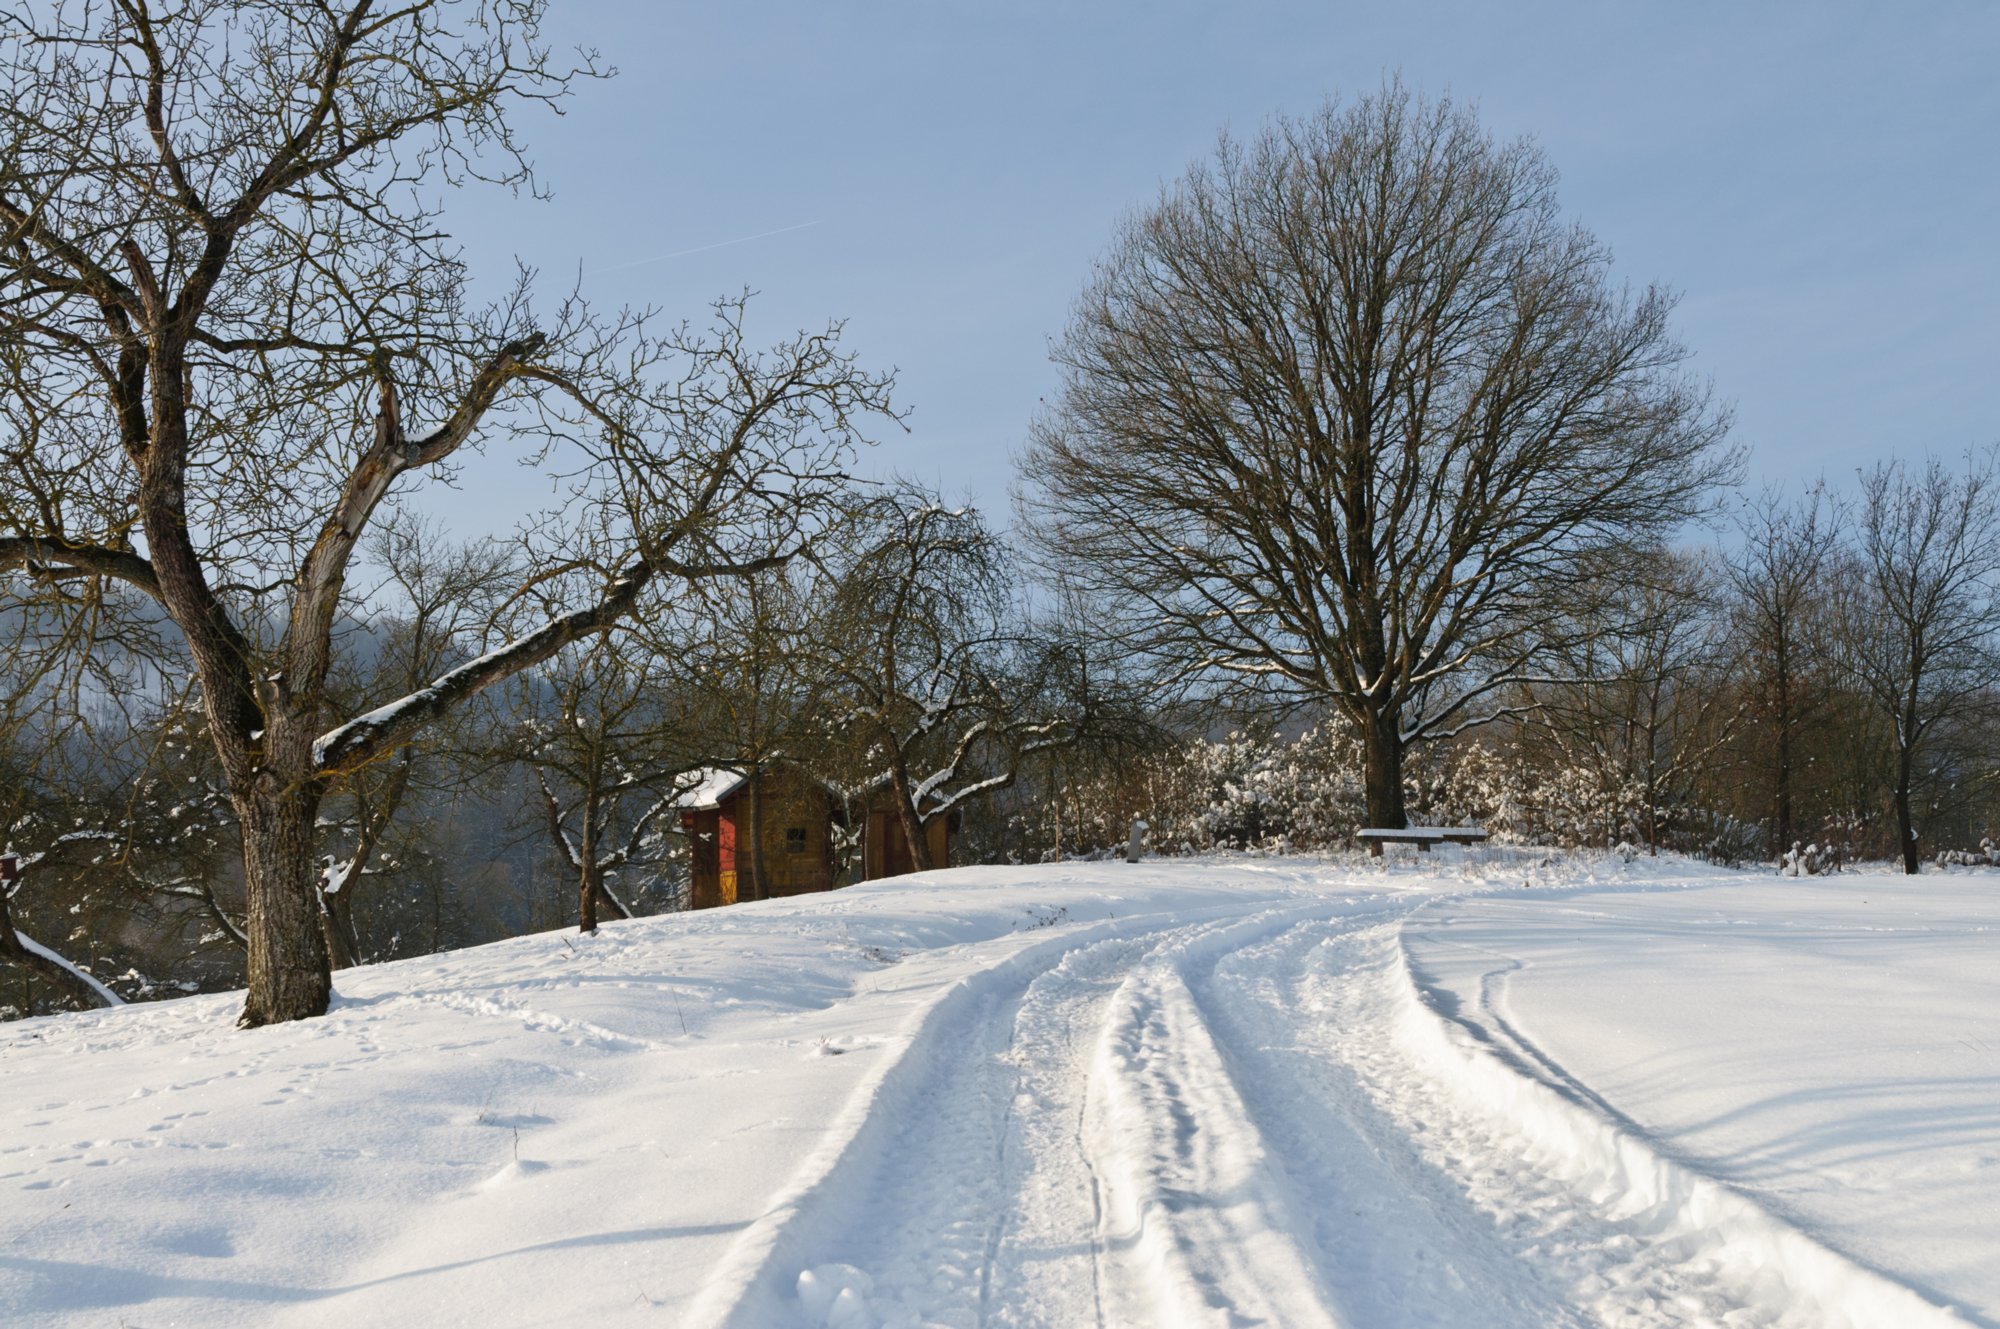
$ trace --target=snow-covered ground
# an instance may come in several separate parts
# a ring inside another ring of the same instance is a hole
[[[706,1326],[1048,1325],[2000,1325],[2000,874],[1790,880],[1666,863],[1453,851],[1391,861],[1234,860],[958,870],[691,916],[613,924],[593,939],[553,934],[339,975],[337,1008],[324,1020],[238,1033],[232,997],[209,997],[0,1026],[0,1323],[42,1325],[664,1324]]]

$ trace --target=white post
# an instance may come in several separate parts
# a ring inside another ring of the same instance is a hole
[[[1137,863],[1141,860],[1143,835],[1149,828],[1148,823],[1141,819],[1134,819],[1131,824],[1124,859],[1129,863]]]

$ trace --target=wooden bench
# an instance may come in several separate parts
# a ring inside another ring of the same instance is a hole
[[[1433,844],[1444,842],[1464,845],[1482,842],[1489,838],[1489,832],[1477,827],[1412,827],[1401,828],[1367,828],[1356,831],[1357,837],[1363,842],[1371,856],[1380,857],[1384,843],[1406,843],[1416,845],[1419,852],[1429,852]]]

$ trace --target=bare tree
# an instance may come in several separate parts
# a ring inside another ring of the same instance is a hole
[[[2000,454],[1990,450],[1969,457],[1964,474],[1956,474],[1934,457],[1916,471],[1899,462],[1884,463],[1862,476],[1853,570],[1842,603],[1842,644],[1856,683],[1892,727],[1895,763],[1892,795],[1904,872],[1917,873],[1921,854],[1911,795],[1921,773],[1920,763],[1950,726],[1967,722],[1992,705],[2000,640],[2000,507],[1995,504]]]
[[[140,710],[133,698],[153,675],[134,653],[157,645],[111,596],[85,590],[59,614],[34,606],[0,611],[0,840],[9,870],[0,905],[0,962],[22,965],[71,999],[88,1004],[115,1004],[117,999],[90,971],[103,954],[93,930],[116,931],[123,922],[144,922],[163,934],[185,931],[185,884],[173,867],[188,847],[165,807],[149,796],[159,788],[154,756],[172,743],[152,724],[171,725],[172,703]]]
[[[330,782],[392,754],[467,698],[701,579],[767,565],[795,550],[847,456],[857,417],[887,410],[888,380],[860,373],[838,346],[838,326],[758,354],[743,339],[742,301],[721,304],[713,329],[652,333],[642,315],[599,320],[573,300],[538,320],[524,287],[484,312],[468,307],[465,274],[426,196],[468,177],[532,187],[509,110],[556,101],[596,66],[559,67],[539,37],[543,0],[277,5],[235,0],[161,8],[146,0],[14,7],[0,11],[0,358],[9,462],[0,485],[0,567],[9,596],[55,598],[110,580],[155,601],[183,638],[243,841],[249,968],[245,1026],[322,1013],[332,988],[318,905],[315,820]],[[521,593],[542,612],[520,636],[363,715],[343,715],[329,693],[340,614],[361,539],[393,493],[477,459],[479,441],[531,435],[569,500],[525,535],[533,573]]]
[[[703,763],[675,672],[642,632],[617,632],[526,680],[518,741],[535,781],[542,821],[553,849],[577,878],[579,931],[595,932],[601,910],[625,919],[635,915],[633,906],[612,885],[623,870],[658,870],[663,866],[677,798],[692,782],[687,776]]]
[[[1089,657],[1062,635],[1028,623],[1013,598],[1013,571],[1007,548],[974,508],[947,506],[934,494],[905,483],[864,502],[841,532],[829,565],[834,589],[815,648],[834,722],[857,749],[852,769],[857,792],[890,791],[917,871],[934,867],[925,828],[968,803],[1013,784],[1026,758],[1074,743],[1090,727],[1097,699]]]
[[[1838,511],[1817,485],[1796,505],[1771,489],[1747,503],[1737,519],[1741,544],[1724,565],[1733,601],[1732,610],[1756,717],[1767,741],[1759,745],[1769,780],[1773,854],[1780,857],[1797,842],[1798,759],[1805,731],[1828,701],[1826,669],[1829,587],[1827,578],[1839,541]]]
[[[827,742],[825,679],[816,674],[813,644],[823,632],[833,591],[823,572],[807,563],[796,563],[755,576],[718,581],[703,587],[698,608],[700,626],[686,646],[683,684],[703,735],[699,742],[712,764],[741,771],[747,778],[744,794],[746,823],[736,849],[739,899],[767,899],[770,887],[764,832],[766,771],[784,764],[802,771],[822,767]]]
[[[237,972],[247,941],[239,899],[229,896],[227,860],[241,861],[240,834],[227,788],[203,728],[199,706],[186,688],[166,698],[130,738],[139,749],[120,797],[89,800],[73,778],[68,784],[79,805],[70,817],[71,825],[96,825],[103,845],[90,866],[110,871],[96,875],[98,891],[113,890],[112,876],[123,874],[123,896],[129,912],[146,915],[157,944],[181,938],[184,949],[196,952],[219,942],[235,952],[228,969]]]
[[[39,863],[44,855],[31,855],[25,860],[11,852],[0,855],[0,961],[23,965],[85,1005],[114,1006],[123,1004],[122,999],[85,969],[17,929],[13,915],[13,899],[26,883],[26,871]],[[69,840],[58,839],[57,849],[67,847]]]
[[[1718,578],[1709,558],[1664,550],[1624,566],[1618,584],[1600,587],[1569,636],[1574,644],[1552,662],[1563,681],[1531,688],[1536,723],[1571,767],[1592,772],[1606,807],[1619,808],[1633,824],[1606,828],[1608,835],[1634,834],[1653,853],[1695,813],[1717,757],[1731,738],[1746,709],[1730,684],[1729,643],[1715,594]]]
[[[1047,562],[1062,564],[1099,596],[1120,639],[1160,661],[1168,682],[1241,688],[1280,703],[1332,703],[1355,724],[1364,741],[1369,824],[1402,826],[1404,747],[1494,718],[1498,692],[1537,671],[1549,606],[1614,547],[1649,542],[1696,513],[1730,461],[1718,451],[1725,420],[1679,369],[1685,354],[1668,332],[1669,294],[1613,287],[1605,249],[1557,212],[1554,171],[1530,143],[1496,144],[1462,107],[1420,100],[1394,84],[1373,97],[1272,126],[1247,147],[1229,140],[1123,228],[1082,296],[1056,355],[1064,387],[1027,448],[1022,516]]]
[[[38,692],[42,671],[9,658],[0,658],[0,679],[11,685],[0,697],[8,703],[0,712],[0,964],[19,964],[72,999],[86,1005],[117,1005],[120,999],[69,957],[29,935],[18,927],[16,900],[26,885],[29,869],[78,848],[95,849],[104,834],[89,828],[78,830],[32,769],[56,745],[50,732],[54,725],[37,729],[29,723],[20,701]]]

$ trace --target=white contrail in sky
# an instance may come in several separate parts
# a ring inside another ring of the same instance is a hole
[[[600,275],[703,252],[771,237],[819,225],[821,220],[817,219],[756,234],[704,245],[594,270],[585,275]]]

